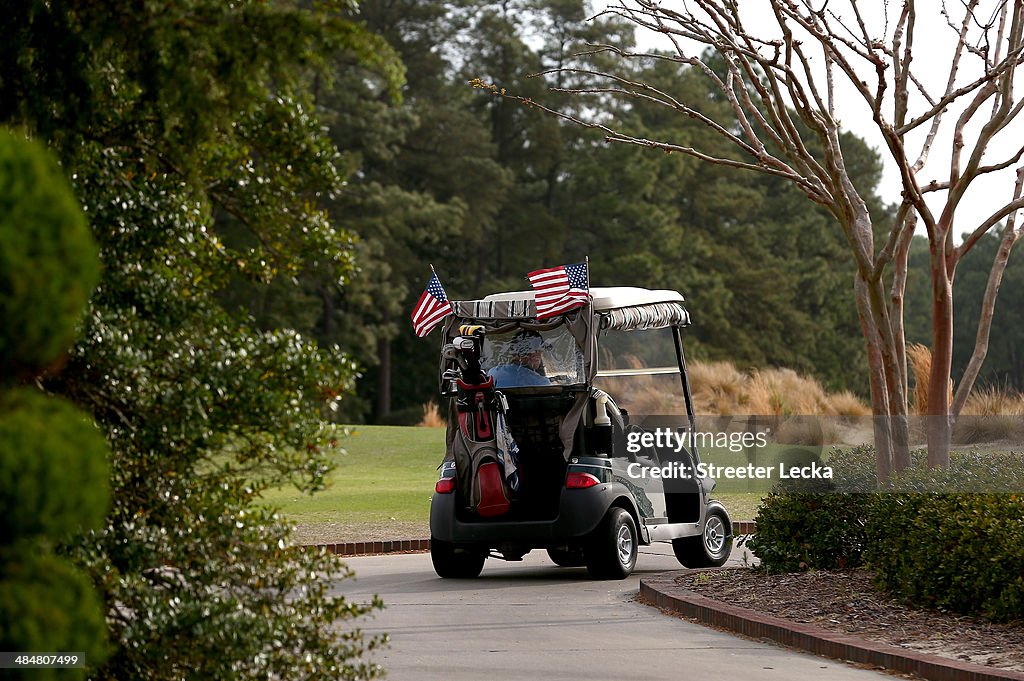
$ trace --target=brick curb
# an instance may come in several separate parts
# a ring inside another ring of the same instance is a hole
[[[416,552],[429,551],[430,545],[429,538],[394,540],[345,542],[302,545],[304,548],[323,549],[336,555],[347,556],[374,555],[402,552]],[[756,524],[752,521],[742,520],[732,522],[734,535],[754,534],[756,530]]]
[[[915,674],[931,681],[990,681],[1003,680],[1024,681],[1024,673],[1008,670],[1000,670],[909,650],[823,629],[812,625],[787,621],[752,610],[714,600],[680,587],[674,581],[679,572],[669,572],[640,579],[640,600],[711,626],[720,627],[754,639],[767,639],[783,645],[830,658]]]
[[[302,548],[317,549],[323,549],[332,554],[343,556],[352,556],[373,555],[404,552],[418,552],[429,551],[431,541],[427,538],[418,538],[416,539],[405,539],[374,541],[341,542],[335,543],[302,545]]]
[[[738,520],[732,522],[733,532],[734,535],[748,535],[756,533],[756,523],[751,520]]]
[[[332,543],[301,545],[305,548],[324,549],[333,554],[345,556],[374,555],[401,552],[413,552],[428,551],[430,547],[430,542],[429,538],[394,540],[342,542]],[[757,530],[754,521],[741,520],[732,522],[734,535],[754,534]]]

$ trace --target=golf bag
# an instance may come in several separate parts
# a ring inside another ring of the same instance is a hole
[[[450,453],[455,463],[458,489],[465,507],[482,517],[494,517],[507,514],[518,487],[517,459],[518,449],[508,430],[499,393],[495,391],[493,378],[485,376],[479,367],[479,353],[482,337],[482,329],[469,337],[475,342],[461,344],[460,377],[456,379],[457,392],[454,410],[457,424],[449,423],[449,428],[458,427],[450,444]],[[476,380],[471,382],[464,379],[471,376]]]

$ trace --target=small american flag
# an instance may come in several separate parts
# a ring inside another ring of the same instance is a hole
[[[413,310],[412,321],[416,337],[423,337],[430,333],[446,316],[452,313],[452,307],[440,282],[435,272],[433,273],[424,291]]]
[[[586,263],[579,263],[534,271],[527,275],[535,291],[535,299],[537,310],[537,320],[558,315],[586,304],[589,296],[589,283]]]

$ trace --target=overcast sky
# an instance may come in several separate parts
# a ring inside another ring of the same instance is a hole
[[[922,10],[918,17],[915,43],[914,73],[930,91],[938,94],[943,91],[947,81],[957,36],[939,12],[943,4],[941,0],[928,0],[917,4]],[[854,132],[879,151],[885,168],[880,193],[887,201],[900,201],[901,185],[894,161],[883,143],[866,103],[840,73],[836,80],[839,117],[843,127]],[[1012,198],[1015,174],[1013,168],[976,180],[958,210],[955,231],[956,236],[969,231]],[[934,179],[940,181],[948,179],[952,140],[952,130],[960,110],[952,109],[947,113],[924,170],[918,176],[922,185]],[[902,3],[897,0],[861,0],[859,5],[873,34],[891,43],[893,27]],[[742,0],[743,21],[757,36],[770,39],[778,36],[778,26],[766,0]],[[1019,148],[1024,140],[1024,124],[1019,123],[1001,132],[985,158],[985,162],[1003,161]],[[641,48],[673,50],[673,44],[663,35],[642,30],[637,37]],[[969,82],[979,74],[980,59],[972,57],[962,59],[957,84]],[[909,137],[909,154],[916,159],[928,126],[923,126]],[[964,11],[960,0],[949,0],[946,4],[954,20]],[[928,107],[923,97],[911,102],[911,114],[923,112]],[[833,0],[828,7],[839,15],[849,4],[849,0]],[[618,5],[620,0],[599,0],[593,4],[598,8]],[[662,0],[663,7],[680,8],[682,0]],[[998,0],[982,0],[981,4],[990,13]],[[941,202],[937,192],[929,203],[936,212]],[[874,87],[873,72],[865,68],[865,79]],[[888,35],[883,8],[889,5]],[[979,113],[975,130],[988,117]],[[882,111],[891,119],[892,106]]]

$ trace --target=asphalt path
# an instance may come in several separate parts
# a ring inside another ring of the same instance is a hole
[[[694,624],[635,601],[641,576],[680,568],[666,543],[641,548],[637,568],[629,579],[618,581],[591,581],[583,568],[558,568],[540,550],[529,553],[521,563],[488,559],[480,577],[472,580],[443,580],[435,576],[428,553],[347,558],[357,577],[335,585],[336,592],[359,601],[379,593],[387,608],[359,625],[368,633],[387,632],[391,638],[390,647],[373,655],[392,679],[415,681],[471,681],[668,680],[672,681],[734,679],[803,681],[894,678],[880,673],[746,639]],[[730,562],[741,563],[744,552],[737,547]]]

